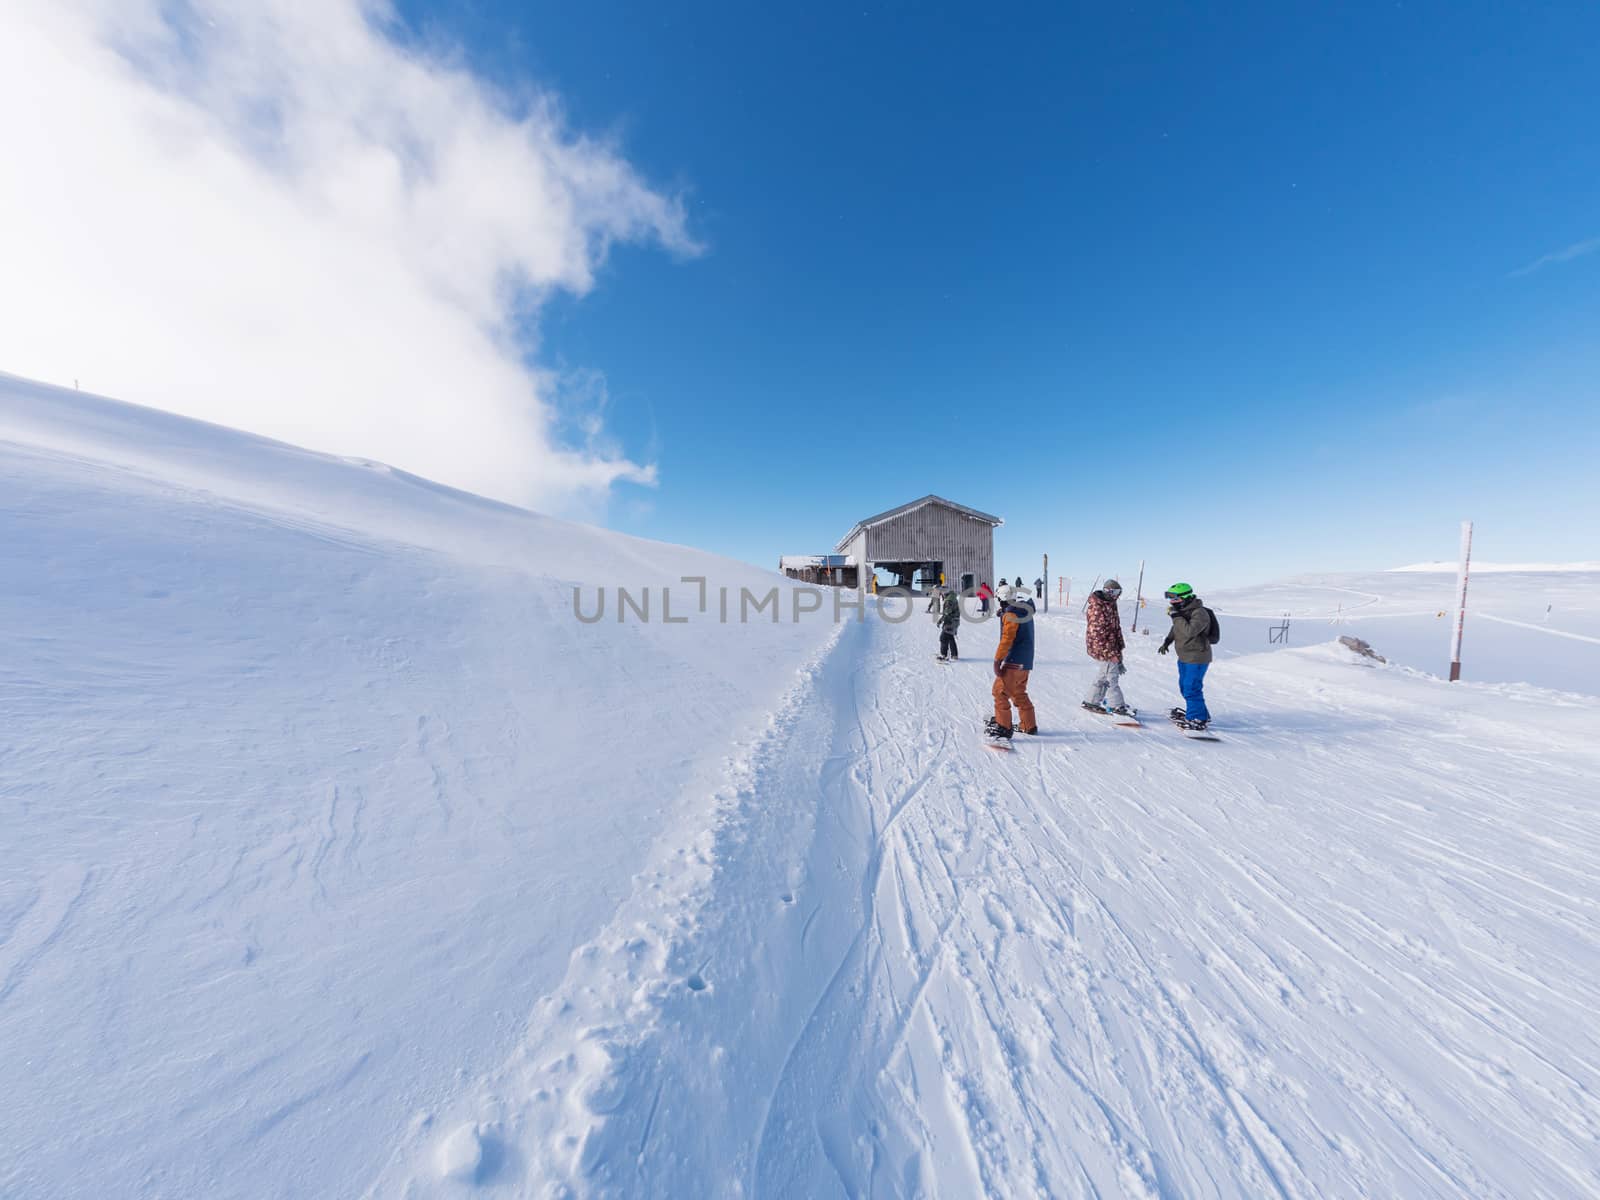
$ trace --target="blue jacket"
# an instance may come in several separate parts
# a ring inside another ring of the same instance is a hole
[[[1007,604],[1001,607],[1002,633],[995,657],[1005,665],[1019,667],[1032,671],[1034,661],[1035,631],[1034,613],[1031,605],[1016,606]]]

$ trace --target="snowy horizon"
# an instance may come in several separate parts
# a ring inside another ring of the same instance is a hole
[[[214,0],[21,0],[0,17],[0,129],[9,150],[0,203],[0,370],[204,418],[643,536],[705,546],[755,565],[825,548],[858,518],[932,491],[1007,518],[996,545],[1011,574],[1047,553],[1074,578],[1148,561],[1206,588],[1449,558],[1460,520],[1475,519],[1484,562],[1593,561],[1600,413],[1594,208],[1583,189],[1600,160],[1571,124],[1593,83],[1580,49],[1600,33],[1593,9],[1559,4],[1534,23],[1484,9],[1440,28],[1428,10],[1362,11],[1319,42],[1286,13],[1059,9],[997,24],[963,14],[812,6],[789,21],[697,3],[643,19],[606,6],[447,5],[431,0],[274,0],[243,7]]]

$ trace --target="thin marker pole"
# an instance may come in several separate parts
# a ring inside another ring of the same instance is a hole
[[[1138,615],[1142,600],[1142,581],[1146,563],[1141,559],[1139,570],[1137,589],[1132,622],[1130,626],[1130,633],[1136,632]]]
[[[1456,605],[1456,616],[1451,637],[1451,661],[1449,677],[1450,681],[1458,681],[1461,676],[1461,650],[1469,575],[1473,523],[1469,520],[1462,523]]]

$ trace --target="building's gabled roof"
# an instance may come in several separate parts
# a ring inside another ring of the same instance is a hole
[[[938,504],[976,520],[982,521],[993,527],[1003,525],[1003,519],[956,503],[933,494],[921,498],[857,522],[836,545],[836,551],[842,552],[846,545],[864,530],[913,511],[928,504]]]

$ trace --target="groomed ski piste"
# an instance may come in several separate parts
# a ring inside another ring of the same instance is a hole
[[[365,462],[330,458],[143,409],[0,376],[0,621],[0,848],[0,1195],[8,1197],[509,1196],[1583,1197],[1600,1187],[1600,698],[1518,682],[1448,684],[1411,666],[1374,664],[1325,639],[1274,651],[1230,620],[1206,689],[1223,742],[1189,742],[1159,716],[1176,700],[1173,663],[1135,634],[1124,687],[1146,727],[1123,729],[1078,707],[1091,674],[1075,604],[1041,617],[1032,691],[1044,733],[999,756],[982,745],[994,625],[963,625],[959,664],[938,665],[930,620],[791,618],[786,587],[757,567],[534,516]],[[572,588],[654,590],[652,620],[577,620]],[[782,619],[718,620],[715,590],[777,587]],[[1552,664],[1593,650],[1584,640],[1544,636]],[[1468,622],[1479,650],[1518,626]],[[707,578],[714,599],[702,613],[684,576]],[[664,587],[685,623],[660,621]]]

